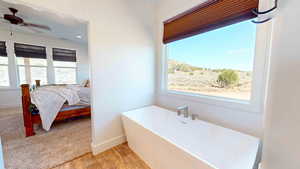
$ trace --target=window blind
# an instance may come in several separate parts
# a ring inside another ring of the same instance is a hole
[[[46,53],[46,47],[40,46],[31,45],[18,43],[15,43],[14,45],[16,57],[33,58],[45,59],[47,58]]]
[[[258,7],[259,0],[209,0],[204,3],[199,5],[194,8],[187,11],[168,20],[164,22],[164,28],[163,43],[165,44],[203,33],[219,28],[250,19],[257,17],[256,15],[252,13],[252,10]]]
[[[6,43],[7,42],[1,41],[0,42],[0,56],[7,56]]]
[[[76,50],[63,49],[57,48],[53,48],[53,60],[56,61],[60,61],[75,62],[77,61],[76,56]]]

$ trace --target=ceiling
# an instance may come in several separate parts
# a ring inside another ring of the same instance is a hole
[[[30,23],[46,25],[50,27],[52,31],[48,31],[36,28],[30,28],[13,25],[7,23],[4,19],[0,18],[0,29],[5,30],[10,30],[18,32],[22,32],[47,36],[80,43],[87,43],[87,24],[84,22],[71,17],[58,15],[49,11],[40,10],[34,9],[30,7],[18,4],[12,4],[2,0],[0,0],[0,17],[3,17],[4,14],[12,14],[7,8],[12,7],[17,9],[20,11],[16,15],[24,19],[24,21]]]

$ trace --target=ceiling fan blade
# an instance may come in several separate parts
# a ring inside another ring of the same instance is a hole
[[[34,33],[42,33],[42,32],[38,30],[33,27],[25,27]]]
[[[27,23],[25,22],[21,24],[21,26],[32,27],[46,30],[51,31],[51,28],[49,26],[36,24],[31,23]]]
[[[9,24],[11,23],[9,22],[2,17],[0,17],[0,23]]]

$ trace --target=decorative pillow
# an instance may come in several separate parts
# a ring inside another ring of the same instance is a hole
[[[36,115],[39,114],[39,110],[37,108],[34,104],[31,104],[29,108],[29,112],[30,111],[32,115]]]
[[[84,80],[81,85],[81,86],[89,88],[90,86],[90,81],[88,80]]]

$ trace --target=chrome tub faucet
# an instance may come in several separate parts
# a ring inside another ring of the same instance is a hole
[[[182,113],[186,119],[187,117],[188,119],[189,115],[188,106],[187,105],[183,106],[177,107],[177,114],[179,117]]]
[[[186,119],[187,118],[191,117],[192,120],[196,120],[200,119],[199,116],[200,115],[195,114],[191,114],[189,113],[189,109],[187,105],[182,106],[178,107],[177,108],[177,114],[179,117],[182,113]]]

